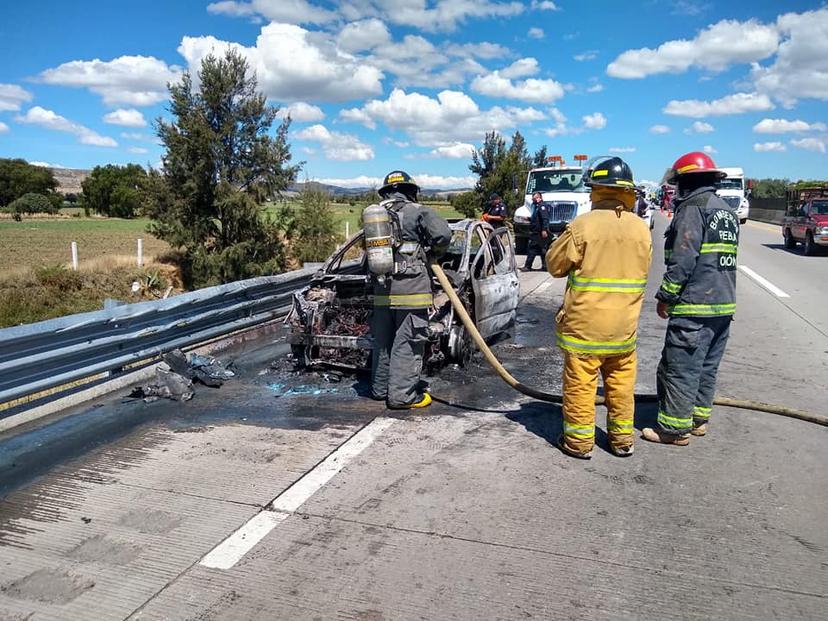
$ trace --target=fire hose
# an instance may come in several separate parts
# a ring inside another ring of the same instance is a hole
[[[500,362],[491,350],[479,332],[470,316],[441,267],[434,262],[431,267],[440,284],[448,296],[454,309],[468,333],[489,364],[507,384],[516,390],[534,399],[559,404],[564,400],[562,395],[541,391],[526,385],[517,380]],[[824,426],[828,426],[828,417],[781,406],[754,401],[737,399],[726,397],[716,397],[713,404],[716,405],[768,413],[802,420]],[[657,402],[658,398],[656,394],[635,394],[636,402]],[[602,405],[606,402],[602,396],[596,396],[596,404]]]

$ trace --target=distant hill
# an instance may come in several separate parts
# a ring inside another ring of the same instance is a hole
[[[91,173],[91,170],[81,169],[57,168],[50,168],[58,184],[58,192],[65,194],[73,193],[77,194],[82,191],[81,186],[82,181]]]
[[[82,192],[81,183],[92,171],[85,169],[57,168],[50,168],[59,184],[58,191],[64,194]],[[349,188],[322,183],[310,180],[307,184],[321,189],[334,196],[355,196],[376,190],[371,187],[365,187]],[[443,198],[472,189],[455,189],[449,190],[424,188],[421,194]],[[295,197],[305,186],[304,182],[292,184],[283,194],[287,197]]]

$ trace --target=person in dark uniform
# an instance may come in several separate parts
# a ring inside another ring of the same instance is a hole
[[[544,201],[540,192],[536,192],[532,194],[533,210],[530,220],[530,236],[527,251],[526,260],[522,271],[532,271],[532,267],[536,257],[540,255],[541,261],[541,269],[546,272],[546,255],[552,239],[549,229],[549,225],[551,213],[551,207],[548,203]]]
[[[450,243],[452,234],[447,222],[431,209],[416,202],[419,188],[411,177],[403,171],[393,171],[387,175],[378,193],[383,200],[380,204],[393,214],[398,223],[401,237],[394,250],[395,272],[382,281],[375,279],[372,330],[374,341],[372,353],[371,396],[378,400],[385,400],[390,409],[422,408],[431,404],[431,397],[421,386],[421,375],[424,347],[428,337],[429,311],[433,304],[432,281],[428,266],[431,260],[443,256]]]
[[[507,213],[507,208],[499,195],[494,193],[490,195],[488,204],[483,213],[482,218],[484,221],[488,222],[495,228],[499,228],[505,224]]]
[[[656,296],[658,316],[669,320],[662,355],[657,371],[657,388],[659,403],[656,426],[642,429],[642,437],[652,442],[682,446],[689,444],[691,436],[705,436],[711,416],[718,368],[726,348],[731,323],[736,310],[736,287],[737,255],[740,231],[738,217],[733,209],[716,194],[715,182],[726,176],[706,153],[692,152],[682,156],[674,163],[668,182],[677,185],[673,206],[675,214],[665,234],[665,274]]]

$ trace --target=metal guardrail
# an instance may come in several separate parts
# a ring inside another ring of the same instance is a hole
[[[0,330],[0,404],[5,403],[76,381],[152,359],[174,349],[196,344],[284,316],[289,309],[294,291],[308,284],[316,269],[305,269],[274,276],[261,277],[203,289],[164,300],[131,304],[101,311],[71,315],[37,323]]]

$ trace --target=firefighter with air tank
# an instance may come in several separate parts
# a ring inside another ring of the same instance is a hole
[[[428,339],[429,311],[433,304],[432,281],[428,266],[430,261],[443,255],[451,242],[451,230],[446,221],[429,208],[417,203],[419,188],[407,172],[393,171],[386,176],[378,193],[383,200],[378,204],[367,207],[363,213],[365,239],[368,268],[374,284],[374,307],[372,321],[373,346],[371,376],[371,397],[377,400],[384,400],[390,409],[426,408],[432,401],[421,379],[424,348]]]

